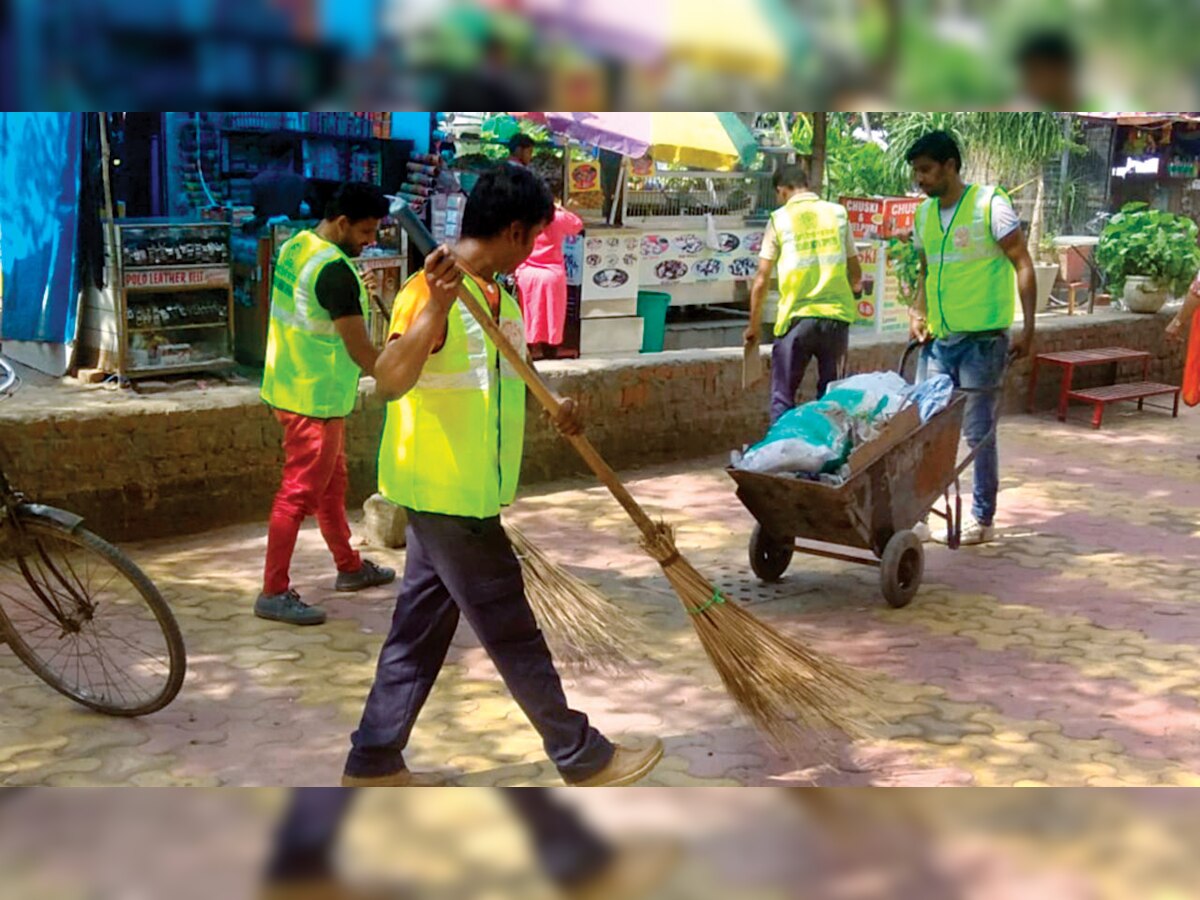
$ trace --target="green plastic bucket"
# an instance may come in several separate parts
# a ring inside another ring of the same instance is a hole
[[[643,336],[641,352],[662,352],[664,347],[666,320],[666,314],[671,298],[669,294],[650,291],[639,291],[637,299],[637,315],[643,319]]]

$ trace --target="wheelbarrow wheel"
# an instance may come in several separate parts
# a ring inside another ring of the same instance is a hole
[[[787,569],[794,555],[795,547],[791,539],[782,540],[769,535],[760,524],[756,524],[749,543],[749,557],[751,567],[755,575],[765,582],[777,582]]]
[[[903,608],[909,604],[920,587],[924,565],[924,550],[921,542],[911,530],[903,530],[896,533],[888,542],[881,558],[880,571],[882,594],[892,608]]]

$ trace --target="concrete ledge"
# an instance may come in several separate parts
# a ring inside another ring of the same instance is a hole
[[[266,519],[281,474],[280,429],[252,385],[174,391],[146,397],[57,381],[48,385],[28,385],[0,406],[0,453],[10,479],[30,496],[83,514],[97,532],[118,540],[189,533],[241,521]],[[741,350],[735,347],[542,363],[539,367],[557,393],[578,398],[588,422],[589,436],[610,464],[619,469],[666,461],[709,456],[759,439],[766,428],[767,382],[748,392],[741,388]],[[1039,348],[1044,351],[1118,345],[1147,350],[1154,354],[1150,379],[1179,384],[1183,349],[1165,344],[1162,335],[1170,314],[1147,316],[1101,311],[1092,316],[1044,316],[1039,319]],[[377,444],[384,417],[384,406],[372,396],[368,379],[348,427],[347,448],[352,504],[359,505],[375,491]],[[543,416],[531,405],[522,480],[527,484],[588,472],[572,449],[554,433]],[[903,336],[853,336],[848,366],[855,372],[895,368],[904,346]],[[1008,412],[1023,410],[1031,365],[1023,360],[1011,373],[1005,400]],[[1057,397],[1059,372],[1051,370],[1038,380],[1038,409],[1051,410]],[[1086,388],[1113,380],[1112,366],[1080,371],[1076,383]],[[812,397],[814,372],[801,390]],[[1140,370],[1122,369],[1124,379]]]

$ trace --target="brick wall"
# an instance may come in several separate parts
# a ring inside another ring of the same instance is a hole
[[[202,393],[171,394],[171,400],[86,393],[68,403],[53,395],[22,408],[22,393],[0,407],[0,445],[9,476],[30,496],[83,514],[100,534],[119,540],[194,532],[233,522],[266,519],[281,472],[280,428],[251,387],[229,387]],[[741,388],[741,351],[734,348],[542,364],[548,381],[560,395],[578,397],[587,419],[589,436],[609,463],[619,469],[663,461],[711,456],[759,439],[766,428],[767,383],[747,392]],[[1039,324],[1042,351],[1120,345],[1153,352],[1151,379],[1179,384],[1183,349],[1166,345],[1161,336],[1169,316],[1138,316],[1101,312],[1092,317],[1050,318]],[[377,443],[383,424],[383,405],[364,395],[347,428],[347,452],[352,487],[350,502],[358,506],[375,488]],[[523,480],[527,484],[587,471],[570,446],[556,436],[541,413],[530,406]],[[855,372],[895,368],[904,345],[902,339],[854,336],[848,366]],[[1010,412],[1022,411],[1031,367],[1023,360],[1010,374],[1005,404]],[[1059,373],[1051,369],[1039,379],[1037,408],[1049,411],[1056,403]],[[1076,382],[1085,386],[1112,380],[1110,366],[1080,371]],[[815,373],[811,371],[802,391],[811,397]]]

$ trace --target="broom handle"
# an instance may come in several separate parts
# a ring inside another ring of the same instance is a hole
[[[492,340],[498,350],[517,372],[538,401],[554,419],[560,411],[559,402],[521,352],[512,346],[490,313],[463,283],[458,290],[457,299],[462,302]],[[646,537],[652,540],[657,536],[658,528],[621,482],[616,474],[585,436],[581,435],[563,435],[623,508]],[[422,258],[428,256],[436,246],[433,237],[409,207],[405,206],[392,215],[405,230]],[[477,276],[459,260],[457,267],[468,277],[473,277],[479,284],[487,281]]]
[[[464,285],[459,288],[458,298],[478,321],[500,352],[518,373],[539,402],[553,418],[559,413],[560,403],[525,357],[507,339],[489,312]],[[601,456],[585,435],[563,435],[580,455],[597,477],[626,511],[646,537],[652,539],[657,532],[655,524],[624,486],[614,471]],[[460,263],[459,268],[469,277],[477,277]]]

